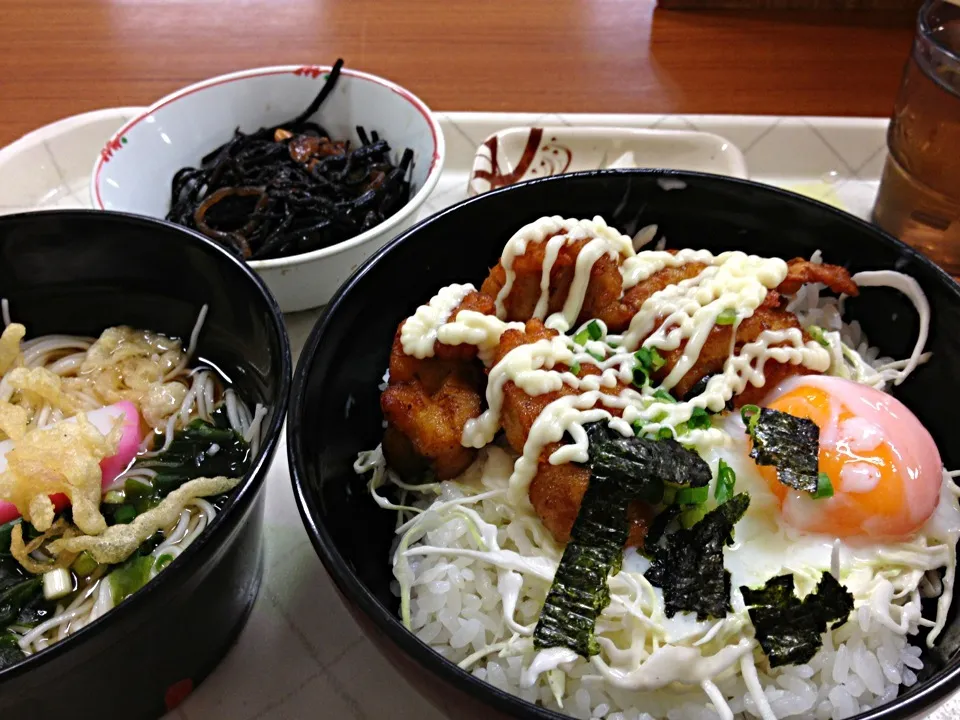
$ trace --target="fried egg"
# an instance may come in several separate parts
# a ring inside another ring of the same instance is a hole
[[[902,538],[910,535],[920,528],[933,513],[938,503],[943,475],[941,459],[933,438],[912,412],[891,395],[864,385],[836,377],[822,376],[798,376],[790,379],[774,390],[762,403],[767,407],[811,420],[820,428],[819,470],[828,476],[834,489],[833,497],[815,499],[808,493],[791,489],[779,482],[776,468],[760,466],[759,471],[778,500],[783,522],[802,531],[825,534],[838,538]]]

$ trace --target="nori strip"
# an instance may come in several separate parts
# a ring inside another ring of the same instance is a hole
[[[623,548],[629,534],[627,514],[627,500],[614,481],[592,478],[582,500],[580,510],[571,532],[571,539],[565,549],[534,633],[534,640],[536,648],[567,647],[585,658],[597,654],[599,649],[594,633],[596,619],[609,602],[608,576],[619,570]]]
[[[723,566],[723,546],[732,543],[734,526],[749,506],[749,496],[742,492],[711,511],[689,529],[680,529],[668,536],[664,544],[651,549],[654,561],[644,576],[654,585],[662,588],[666,615],[671,618],[678,612],[696,612],[698,620],[724,617],[731,608],[730,600],[731,584],[730,574]]]
[[[681,514],[681,506],[674,504],[668,506],[657,515],[653,519],[644,539],[644,548],[645,554],[652,554],[651,549],[657,545],[665,533],[669,524]]]
[[[815,493],[818,485],[819,428],[813,421],[768,408],[761,408],[758,416],[751,418],[747,425],[747,431],[754,443],[750,455],[757,464],[777,467],[779,482],[795,489]]]
[[[565,549],[534,633],[535,648],[568,647],[585,658],[600,652],[594,634],[596,619],[609,602],[608,576],[620,570],[623,548],[629,535],[628,503],[636,498],[656,503],[662,498],[664,482],[705,486],[711,478],[709,466],[697,455],[671,440],[660,441],[631,437],[626,439],[603,422],[587,426],[590,449],[591,478],[572,529],[571,538]]]
[[[793,574],[786,574],[769,579],[763,588],[752,589],[742,585],[741,592],[746,606],[785,606],[794,595],[795,587]]]
[[[639,499],[654,503],[661,502],[663,495],[663,484],[668,483],[693,487],[701,487],[708,484],[712,476],[709,466],[699,455],[686,449],[673,439],[661,439],[655,440],[637,436],[625,437],[602,421],[586,426],[590,447],[590,461],[591,477],[617,478],[630,499]]]
[[[816,589],[801,600],[794,594],[793,575],[783,575],[770,579],[762,589],[741,588],[745,604],[750,606],[749,613],[758,640],[772,667],[793,664],[803,664],[811,660],[822,644],[822,636],[831,622],[833,628],[845,623],[854,607],[853,596],[831,573],[825,572]]]

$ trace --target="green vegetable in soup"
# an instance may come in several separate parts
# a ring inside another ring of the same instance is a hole
[[[201,477],[242,477],[250,467],[250,446],[239,433],[228,427],[220,427],[222,416],[219,410],[213,414],[214,424],[197,418],[184,428],[175,433],[169,447],[158,456],[139,461],[136,466],[156,470],[158,474],[152,481],[135,478],[128,479],[124,486],[122,504],[101,507],[110,524],[127,524],[139,515],[156,506],[163,498],[186,482]]]
[[[21,661],[26,657],[19,646],[17,638],[13,633],[0,633],[0,670],[15,664]]]
[[[151,572],[154,565],[154,558],[150,555],[143,555],[135,554],[110,572],[108,579],[115,604],[118,604],[141,588],[149,581]]]

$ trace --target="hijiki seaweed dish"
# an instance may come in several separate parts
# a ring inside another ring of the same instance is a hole
[[[887,392],[924,363],[930,310],[916,281],[892,270],[851,273],[821,260],[764,258],[733,251],[643,249],[657,237],[653,226],[630,239],[598,218],[586,220],[545,217],[517,230],[479,290],[467,282],[442,288],[397,328],[380,400],[386,427],[381,445],[356,459],[374,501],[398,516],[392,561],[402,623],[429,647],[486,682],[534,703],[581,718],[848,717],[890,701],[923,670],[920,641],[933,648],[945,625],[953,591],[960,520],[957,489],[930,434],[908,408]],[[908,296],[919,313],[921,333],[909,359],[880,358],[855,322],[844,321],[845,299],[870,286],[889,286]]]
[[[166,219],[202,233],[244,260],[263,260],[292,256],[328,247],[370,230],[399,211],[409,201],[413,150],[405,149],[396,164],[391,158],[391,146],[375,132],[356,127],[360,145],[352,145],[348,139],[335,139],[323,126],[312,120],[334,89],[341,74],[343,60],[338,58],[317,96],[300,115],[276,126],[245,133],[237,129],[232,139],[203,156],[200,167],[184,167],[172,178],[170,208]]]
[[[24,340],[28,329],[10,319],[17,312],[3,300],[4,329],[0,338],[0,669],[6,668],[92,624],[165,570],[211,524],[258,454],[266,408],[257,404],[252,412],[217,369],[193,357],[207,308],[201,310],[187,347],[179,340],[151,331],[122,326],[106,328],[98,338],[50,334]]]

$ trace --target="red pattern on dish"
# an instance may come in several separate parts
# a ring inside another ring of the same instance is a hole
[[[329,70],[320,66],[302,66],[293,71],[293,75],[304,76],[309,76],[315,79]]]
[[[120,150],[122,147],[124,139],[122,135],[109,140],[101,151],[101,158],[104,163],[108,162],[115,152]]]
[[[543,128],[530,128],[528,138],[522,154],[513,171],[509,173],[502,173],[498,156],[499,148],[498,136],[492,135],[484,144],[490,154],[490,171],[480,169],[474,170],[472,180],[483,180],[489,183],[491,190],[519,182],[529,172],[532,176],[538,173],[533,167],[543,136]],[[558,155],[562,152],[566,158],[562,161],[554,162],[552,157],[548,156],[539,163],[544,176],[563,174],[568,170],[572,162],[572,150],[556,143],[556,138],[551,138],[549,143],[543,147],[543,153],[552,150],[554,155]]]
[[[103,166],[120,146],[113,148],[119,142],[125,142],[125,135],[135,126],[161,108],[181,98],[208,88],[252,77],[291,73],[298,74],[298,71],[318,66],[302,66],[292,69],[286,67],[242,72],[195,84],[166,97],[123,126],[102,150],[94,172],[94,200],[96,209],[106,209],[100,195],[99,180]],[[434,150],[427,173],[427,179],[431,176],[440,158],[437,131],[432,114],[421,100],[404,88],[389,81],[360,71],[343,69],[340,74],[360,78],[377,84],[387,88],[413,105],[426,122],[430,130]],[[320,66],[321,72],[329,72],[331,68]]]
[[[183,703],[186,698],[192,693],[194,686],[193,680],[188,678],[179,681],[170,686],[167,690],[164,698],[166,710],[169,712],[173,710]]]

